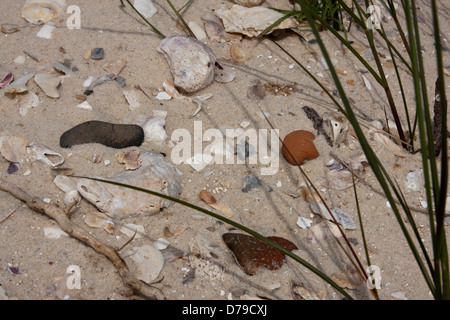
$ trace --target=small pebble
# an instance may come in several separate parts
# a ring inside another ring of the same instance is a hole
[[[241,190],[245,193],[249,192],[252,189],[257,187],[262,186],[262,183],[258,177],[250,176],[245,176],[244,179],[244,184]]]
[[[120,85],[122,87],[124,87],[126,84],[126,79],[120,76],[118,76],[114,78],[114,81]]]
[[[94,60],[100,60],[104,58],[104,52],[103,48],[94,48],[91,53],[90,58]]]

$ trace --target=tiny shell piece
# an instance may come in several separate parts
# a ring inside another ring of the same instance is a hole
[[[211,193],[206,190],[202,190],[199,195],[199,198],[205,202],[206,204],[211,205],[216,203],[217,201]]]
[[[8,93],[19,93],[28,91],[28,89],[26,85],[27,83],[34,75],[33,73],[22,76],[22,77],[19,78],[12,82],[4,88],[4,91]]]
[[[61,81],[61,79],[49,74],[39,73],[34,76],[34,80],[38,86],[42,89],[47,96],[53,98],[59,98],[59,94],[57,88],[59,85]]]
[[[128,170],[135,170],[142,166],[142,161],[139,157],[139,153],[140,153],[138,149],[132,149],[130,150],[120,150],[116,152],[115,156],[118,162],[122,164],[125,164],[125,169]]]
[[[144,214],[150,215],[155,214],[163,208],[171,205],[171,202],[159,197],[148,194],[135,190],[111,184],[95,181],[88,179],[80,179],[76,187],[83,197],[93,204],[101,211],[114,218],[121,218],[126,216]],[[162,155],[150,152],[143,152],[140,157],[142,160],[142,165],[139,169],[132,171],[124,171],[104,180],[109,180],[127,184],[165,194],[174,197],[178,197],[181,190],[179,178],[174,166],[165,158]]]
[[[11,162],[19,163],[23,161],[27,156],[27,152],[26,148],[27,144],[26,140],[24,138],[17,135],[11,136],[0,136],[0,151],[1,155]]]
[[[37,160],[41,161],[50,166],[55,167],[60,165],[65,161],[63,156],[59,153],[50,149],[46,146],[38,142],[31,142],[28,147],[28,152],[33,154],[33,157]],[[55,156],[59,158],[59,161],[55,162],[53,162],[46,156],[48,155]]]
[[[0,81],[0,88],[3,88],[11,83],[14,78],[12,73],[11,72],[9,73],[1,80]]]
[[[212,50],[202,42],[191,37],[183,36],[172,36],[162,40],[156,50],[163,54],[168,62],[175,86],[189,93],[200,90],[210,85],[214,79],[214,73],[216,58]]]
[[[46,23],[52,19],[56,15],[60,12],[65,5],[65,0],[27,0],[24,5],[22,9],[22,17],[29,22],[33,24],[41,24]]]
[[[134,247],[130,250],[124,253],[124,258],[130,270],[135,276],[137,278],[148,284],[152,283],[159,275],[164,265],[164,258],[161,252],[151,245],[146,244],[140,247]]]
[[[224,25],[225,31],[232,33],[240,33],[249,37],[255,37],[278,20],[284,16],[282,13],[265,7],[255,7],[249,8],[238,5],[234,5],[230,10],[218,9],[215,13],[221,18]],[[290,18],[286,19],[271,30],[271,32],[278,29],[287,29],[296,27],[298,24],[295,19]]]

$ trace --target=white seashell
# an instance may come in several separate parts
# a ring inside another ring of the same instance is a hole
[[[50,22],[47,22],[47,23],[43,25],[36,35],[39,38],[47,39],[51,39],[53,30],[56,28],[54,24]]]
[[[235,79],[235,74],[232,72],[224,68],[225,69],[222,69],[216,68],[215,73],[215,80],[218,82],[225,83],[230,82]]]
[[[278,20],[283,17],[283,14],[271,9],[263,7],[255,7],[249,8],[238,5],[234,5],[231,9],[226,10],[222,9],[218,9],[216,13],[222,20],[226,32],[243,34],[249,37],[255,37]],[[280,29],[287,29],[296,27],[298,24],[295,19],[291,18],[286,19],[277,26],[272,29],[271,32]]]
[[[37,85],[41,88],[48,97],[55,98],[59,98],[59,93],[57,89],[61,81],[62,80],[50,74],[40,73],[39,73],[34,76],[34,80]]]
[[[133,4],[136,9],[140,13],[147,19],[151,18],[157,11],[152,1],[150,0],[134,0]]]
[[[92,107],[87,100],[86,100],[81,103],[76,105],[77,108],[85,110],[89,110],[90,111],[94,109]]]
[[[165,119],[161,117],[157,116],[152,116],[146,120],[142,127],[144,131],[144,140],[149,143],[156,143],[160,144],[167,140],[168,136],[164,128],[165,124]]]
[[[101,213],[97,213],[95,214],[86,214],[84,221],[89,227],[96,228],[101,228],[110,233],[114,231],[115,227],[113,221],[112,221],[105,215]]]
[[[406,181],[405,186],[408,190],[414,191],[418,191],[423,186],[422,175],[422,171],[420,170],[417,171],[409,172],[406,176],[407,183]]]
[[[301,228],[303,229],[308,228],[311,226],[312,222],[312,220],[299,216],[297,220],[297,225]]]
[[[27,115],[29,109],[37,107],[40,103],[39,97],[33,92],[30,91],[26,96],[24,100],[20,102],[19,110],[19,114],[22,116],[26,116],[26,113]]]
[[[157,241],[155,241],[154,245],[156,249],[161,251],[162,250],[166,249],[169,246],[170,242],[163,238],[158,238]]]
[[[129,223],[131,224],[125,224],[120,230],[120,232],[126,235],[131,238],[132,237],[134,236],[134,239],[138,239],[142,237],[142,236],[145,232],[144,226],[140,225],[133,224]]]
[[[61,229],[56,227],[45,227],[44,229],[43,227],[44,235],[45,237],[49,239],[59,239],[61,235],[62,236],[68,236],[68,234]]]
[[[55,15],[59,14],[65,5],[65,0],[27,0],[24,5],[22,9],[22,17],[29,22],[33,24],[39,24],[46,23],[52,19]]]
[[[58,188],[63,191],[67,193],[71,191],[72,190],[76,190],[76,182],[71,178],[67,176],[61,175],[57,175],[54,179],[53,181]]]
[[[0,151],[1,155],[11,162],[19,163],[24,161],[27,156],[27,148],[26,150],[27,143],[24,138],[17,135],[11,136],[4,136],[0,137]]]
[[[147,244],[140,247],[134,247],[130,250],[126,252],[122,258],[124,258],[127,266],[137,279],[141,280],[148,284],[152,283],[159,275],[164,265],[164,258],[161,252],[153,246]]]
[[[59,153],[50,149],[46,146],[38,142],[31,142],[28,147],[27,149],[29,153],[31,153],[35,160],[41,161],[50,166],[55,167],[61,164],[65,161],[63,156]],[[52,162],[47,156],[47,155],[54,156],[58,157],[60,159],[56,162]]]
[[[130,91],[125,90],[124,92],[123,90],[123,95],[124,95],[129,105],[129,109],[132,111],[140,106],[139,97],[137,91],[133,90],[128,90]]]
[[[218,280],[223,281],[225,276],[225,270],[221,261],[225,254],[224,250],[212,239],[205,234],[198,233],[189,244],[190,251],[189,258],[191,267],[195,269],[195,274],[206,278],[212,281]]]
[[[325,240],[334,236],[338,238],[342,236],[340,232],[338,226],[333,223],[328,223],[327,221],[323,221],[309,228],[309,231],[307,237],[307,242],[310,243],[317,243],[321,241]]]
[[[68,207],[70,208],[77,204],[81,201],[81,196],[77,190],[75,189],[68,191],[65,195],[64,200],[64,204]]]
[[[191,37],[183,36],[172,36],[162,40],[156,50],[163,54],[168,62],[173,79],[174,85],[188,93],[200,90],[210,85],[214,79],[214,73],[216,58],[212,50],[203,43]]]
[[[188,24],[189,27],[192,32],[194,33],[195,37],[196,38],[201,41],[203,41],[207,39],[207,36],[204,30],[195,22],[194,21],[190,21]]]
[[[20,93],[28,91],[28,89],[26,85],[29,80],[34,76],[33,72],[32,74],[28,74],[21,77],[11,83],[3,89],[5,92],[10,93]]]
[[[160,197],[151,195],[135,190],[107,183],[99,182],[88,179],[81,179],[77,185],[77,189],[83,197],[94,205],[101,211],[114,218],[120,218],[135,214],[155,214],[163,208],[171,205],[171,202]],[[138,169],[134,171],[123,171],[109,178],[102,178],[105,179],[131,185],[161,193],[177,198],[181,190],[179,178],[174,166],[165,158],[162,155],[150,152],[145,152],[140,155],[142,162],[142,166]]]

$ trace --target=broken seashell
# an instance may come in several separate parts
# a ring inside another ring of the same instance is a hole
[[[239,33],[251,37],[255,37],[278,20],[284,17],[283,13],[264,7],[255,7],[249,8],[238,5],[233,5],[232,8],[227,10],[223,9],[217,9],[216,14],[221,18],[226,32],[233,33]],[[273,32],[275,30],[295,28],[299,25],[296,20],[291,17],[286,19],[272,29],[269,33]]]
[[[240,44],[236,43],[231,43],[230,48],[230,53],[232,58],[235,62],[242,63],[251,58],[251,53],[242,47]]]
[[[206,234],[198,233],[189,244],[190,250],[189,259],[191,267],[195,269],[196,276],[197,275],[205,277],[212,281],[217,280],[224,281],[225,271],[220,260],[224,255],[224,250],[213,240],[208,236]]]
[[[160,197],[147,194],[132,189],[88,179],[81,179],[77,185],[77,189],[83,197],[94,205],[101,211],[114,218],[120,218],[135,214],[155,214],[163,208],[171,205],[171,202]],[[124,171],[104,180],[109,180],[151,190],[177,198],[181,190],[179,178],[174,166],[165,158],[162,155],[151,152],[143,152],[140,157],[142,160],[142,166],[138,169],[134,171]]]
[[[60,72],[65,74],[66,76],[70,71],[70,66],[68,64],[64,63],[62,63],[56,60],[52,60],[52,64],[55,70],[59,71]]]
[[[130,272],[138,279],[148,284],[152,283],[159,275],[164,265],[164,258],[161,252],[151,245],[147,244],[140,247],[134,247],[123,254],[122,258],[124,259]]]
[[[182,96],[175,87],[175,86],[172,81],[168,80],[164,80],[162,85],[166,93],[171,97],[175,99],[178,99],[182,97]]]
[[[41,88],[48,97],[55,98],[59,98],[59,94],[57,88],[59,85],[61,81],[61,79],[49,74],[39,73],[34,76],[34,80],[37,85]]]
[[[63,175],[57,175],[54,179],[53,181],[58,188],[67,193],[68,192],[69,192],[72,190],[76,190],[76,183],[73,179]]]
[[[120,232],[126,235],[131,238],[132,237],[134,237],[134,239],[138,239],[142,237],[143,234],[144,236],[145,231],[144,226],[140,225],[133,224],[129,223],[131,224],[125,224],[120,230]]]
[[[144,141],[148,143],[154,143],[161,144],[165,142],[168,136],[164,128],[165,124],[165,115],[155,115],[154,111],[154,115],[146,120],[142,126],[144,133]]]
[[[26,139],[22,137],[17,135],[11,136],[0,136],[0,152],[3,157],[8,161],[16,163],[20,163],[24,161],[27,155],[27,150],[26,148],[27,144]]]
[[[63,200],[69,211],[73,206],[74,206],[78,204],[81,200],[81,196],[77,190],[75,189],[68,191],[65,195],[64,200]]]
[[[331,137],[333,146],[338,147],[339,145],[347,140],[347,136],[349,129],[349,124],[347,119],[340,115],[335,113],[327,112],[323,115],[324,124],[324,128],[327,133],[327,135]]]
[[[157,10],[151,0],[134,0],[133,4],[137,11],[141,14],[147,19],[151,18],[157,11]]]
[[[404,158],[408,155],[407,151],[402,147],[394,142],[387,136],[383,133],[383,126],[381,122],[376,120],[377,121],[372,121],[370,124],[379,129],[378,130],[374,129],[371,129],[367,132],[373,137],[372,139],[373,141],[377,141],[382,144],[385,148],[394,153],[396,156]]]
[[[163,238],[158,238],[154,243],[155,248],[160,251],[165,249],[169,246],[170,242]]]
[[[223,83],[231,82],[235,77],[236,76],[233,72],[228,70],[224,68],[222,69],[216,68],[215,71],[215,81]]]
[[[331,279],[342,288],[346,288],[351,290],[356,289],[363,283],[362,279],[358,272],[354,267],[347,265],[346,271],[341,273],[335,273],[331,275]]]
[[[52,34],[53,30],[57,27],[53,24],[54,23],[48,22],[47,23],[43,25],[36,35],[39,38],[47,39],[51,39],[52,38]]]
[[[38,142],[31,142],[28,147],[27,149],[29,153],[32,153],[32,155],[35,159],[36,160],[44,162],[44,163],[53,167],[59,166],[61,164],[65,161],[63,156],[59,153],[50,149],[46,146]],[[60,159],[59,160],[55,162],[53,162],[46,156],[55,156]]]
[[[22,17],[29,22],[33,24],[41,24],[46,23],[52,19],[55,15],[59,14],[65,5],[65,0],[27,0],[24,5],[22,9]]]
[[[11,72],[9,73],[1,80],[0,81],[0,88],[3,88],[11,83],[14,78],[12,73]]]
[[[229,33],[225,32],[225,30],[220,19],[216,15],[203,17],[202,18],[204,22],[205,31],[210,41],[222,43],[225,42],[237,42],[242,39],[242,35]]]
[[[225,233],[222,237],[226,245],[232,252],[236,261],[246,274],[250,275],[254,275],[259,268],[265,267],[271,270],[277,270],[284,264],[285,254],[254,237],[246,234],[230,233]],[[297,248],[294,243],[281,237],[272,236],[267,238],[288,250],[291,251]]]
[[[114,222],[110,220],[107,216],[102,213],[98,213],[94,214],[86,214],[84,221],[87,225],[93,228],[101,228],[108,232],[108,233],[112,233],[115,229]]]
[[[417,170],[419,171],[415,171],[409,172],[406,176],[406,180],[405,187],[409,190],[414,191],[418,191],[423,185],[422,174],[422,170]]]
[[[39,98],[34,92],[30,91],[24,98],[23,100],[20,100],[19,105],[19,114],[22,116],[26,116],[26,113],[27,115],[29,109],[37,107],[40,103],[41,102]]]
[[[172,36],[162,40],[156,50],[163,54],[168,62],[175,86],[189,93],[200,90],[210,85],[214,79],[214,73],[216,58],[212,50],[202,42],[187,36]]]
[[[138,94],[136,90],[126,90],[124,91],[123,92],[123,96],[124,95],[129,105],[129,109],[132,111],[140,106],[139,98]]]
[[[338,238],[342,236],[337,225],[333,223],[330,223],[326,221],[323,221],[309,228],[308,234],[307,237],[307,242],[313,244],[313,243],[317,243],[327,239],[333,237],[333,236]]]
[[[213,195],[208,191],[206,190],[202,190],[199,194],[199,198],[205,202],[206,204],[211,205],[216,203],[217,201]]]
[[[28,89],[26,85],[29,80],[34,76],[34,72],[23,76],[17,79],[5,87],[4,88],[5,92],[10,93],[20,93],[28,91]]]
[[[207,39],[207,36],[204,30],[194,21],[190,21],[188,24],[189,29],[191,30],[197,40],[203,41]]]
[[[312,222],[312,220],[299,216],[297,220],[297,225],[301,228],[303,229],[308,228],[311,226]]]
[[[61,229],[57,227],[45,227],[44,229],[43,227],[44,235],[45,237],[49,239],[58,239],[62,236],[68,236],[68,234]]]
[[[141,167],[142,161],[139,157],[140,151],[137,149],[132,149],[130,150],[120,150],[116,152],[115,157],[119,163],[124,164],[125,164],[125,169],[128,170],[135,170]]]

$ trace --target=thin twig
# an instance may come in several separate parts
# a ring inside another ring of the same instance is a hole
[[[24,202],[32,210],[43,214],[56,221],[61,229],[72,237],[89,246],[99,253],[108,258],[116,268],[125,285],[132,289],[137,295],[145,297],[148,299],[165,299],[164,295],[158,288],[150,286],[146,284],[130,274],[126,264],[118,254],[117,250],[105,244],[93,236],[88,232],[71,221],[62,209],[52,204],[47,204],[41,199],[30,195],[15,185],[0,178],[0,190],[7,192],[16,198]]]

